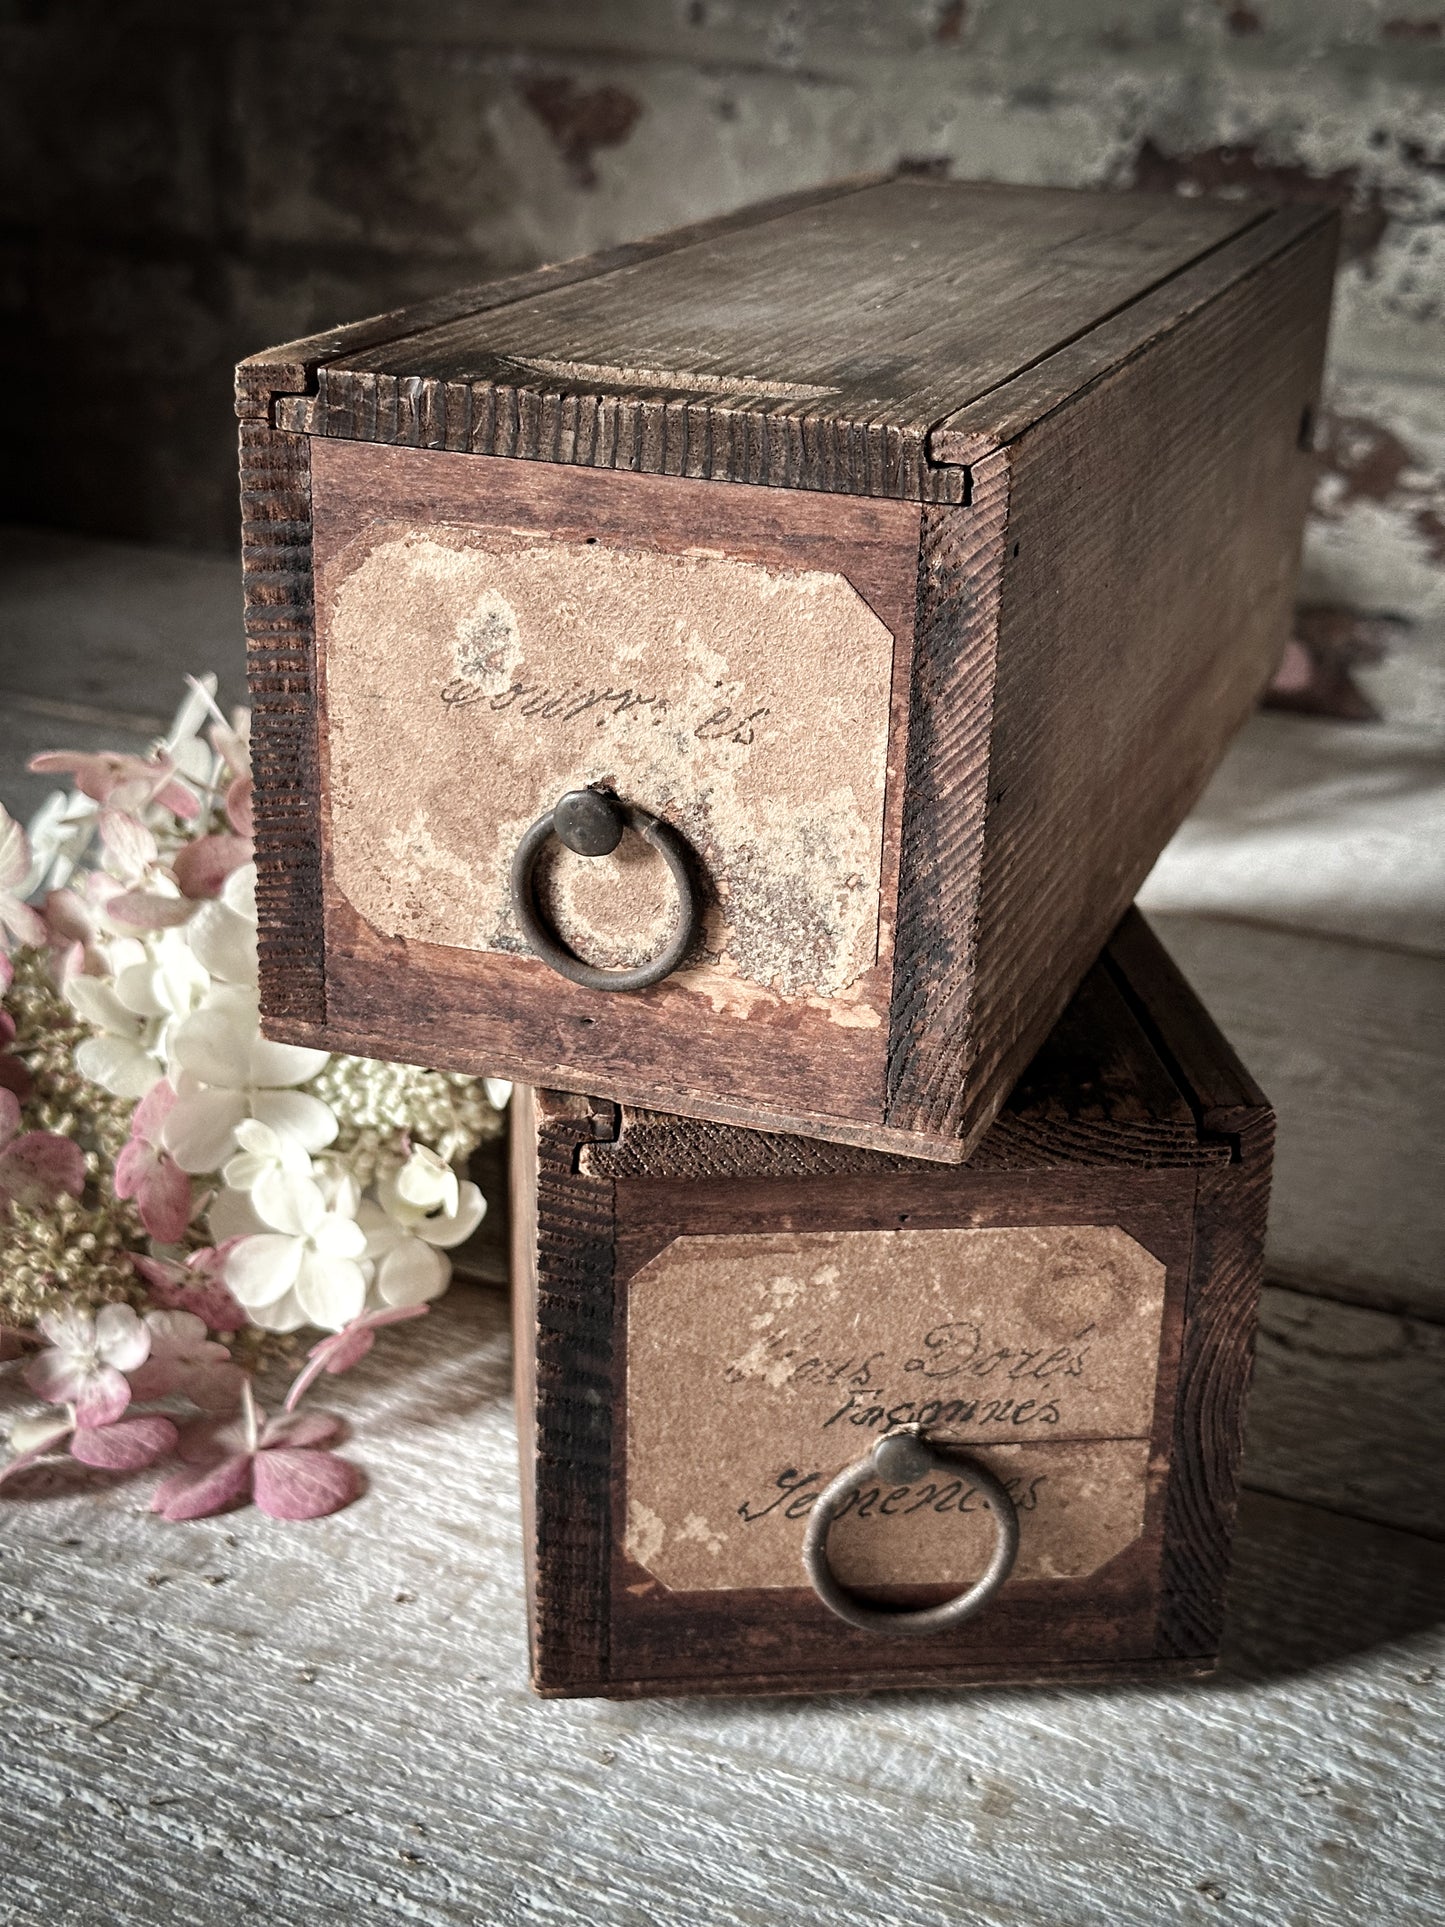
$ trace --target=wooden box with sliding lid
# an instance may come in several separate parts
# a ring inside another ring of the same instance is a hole
[[[522,1095],[513,1124],[513,1264],[534,1683],[550,1694],[747,1693],[1159,1677],[1208,1671],[1218,1646],[1259,1281],[1273,1132],[1271,1111],[1144,924],[1131,912],[969,1162],[959,1168],[542,1092]]]
[[[1336,238],[1329,211],[944,183],[905,178],[819,191],[253,357],[240,372],[265,1021],[276,1038],[461,1069],[948,1162],[965,1157],[1060,1012],[1278,660],[1287,633]]]

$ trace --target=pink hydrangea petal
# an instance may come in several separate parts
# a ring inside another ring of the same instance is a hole
[[[159,1142],[164,1122],[177,1101],[177,1092],[167,1079],[161,1078],[141,1100],[132,1116],[130,1128],[132,1137],[145,1139],[154,1144]]]
[[[122,871],[138,875],[157,860],[158,851],[154,835],[136,817],[121,809],[109,807],[102,810],[99,821],[100,834],[108,853],[115,858]]]
[[[79,895],[72,889],[62,888],[47,892],[42,911],[53,943],[88,944],[94,934],[93,921],[87,907]]]
[[[44,921],[36,910],[7,893],[0,897],[0,921],[9,928],[19,943],[32,947],[41,947],[46,943],[47,933]]]
[[[249,775],[240,775],[227,789],[224,801],[225,812],[232,828],[238,836],[249,840],[254,837],[253,780]]]
[[[170,1156],[162,1155],[156,1157],[140,1186],[136,1201],[143,1224],[149,1235],[162,1243],[178,1243],[184,1236],[191,1215],[192,1195],[190,1178]]]
[[[22,1101],[28,1098],[33,1088],[32,1074],[22,1060],[11,1054],[0,1054],[0,1091]]]
[[[252,1491],[252,1460],[249,1454],[241,1453],[200,1468],[175,1474],[159,1486],[151,1501],[151,1509],[173,1522],[210,1516],[244,1503]]]
[[[195,910],[194,902],[184,897],[170,897],[142,890],[125,890],[110,898],[106,906],[107,915],[116,924],[128,930],[146,931],[179,926],[187,922]]]
[[[201,806],[198,798],[188,786],[179,780],[170,780],[161,785],[155,793],[155,801],[183,821],[192,820],[199,816]]]
[[[166,1397],[183,1391],[187,1368],[184,1361],[163,1355],[153,1355],[138,1368],[128,1374],[134,1400],[149,1401]]]
[[[117,1199],[122,1201],[134,1199],[157,1154],[142,1137],[132,1137],[122,1148],[116,1158],[113,1173],[112,1188]]]
[[[243,864],[250,861],[254,853],[249,836],[218,833],[199,838],[183,847],[172,860],[171,867],[177,883],[186,896],[193,899],[209,899],[217,897],[228,876]]]
[[[21,1109],[18,1096],[11,1090],[0,1090],[0,1146],[8,1143],[19,1131],[21,1120]]]
[[[262,1451],[283,1447],[308,1448],[333,1442],[345,1434],[344,1422],[335,1414],[309,1411],[297,1414],[289,1413],[269,1420],[262,1431],[260,1443]]]
[[[131,1400],[131,1386],[120,1371],[110,1366],[102,1366],[87,1377],[78,1395],[72,1398],[79,1426],[90,1428],[109,1426],[122,1416]]]
[[[155,1463],[173,1449],[177,1441],[177,1428],[171,1420],[161,1415],[143,1415],[100,1427],[80,1427],[73,1433],[70,1450],[73,1457],[89,1466],[118,1471],[137,1470]]]
[[[253,1468],[253,1497],[258,1508],[272,1518],[297,1521],[321,1517],[337,1511],[360,1496],[364,1483],[359,1467],[331,1453],[314,1449],[274,1448],[257,1454]]]
[[[130,1261],[149,1286],[151,1299],[159,1307],[191,1312],[202,1318],[210,1329],[216,1331],[237,1331],[247,1324],[247,1314],[221,1282],[205,1273],[197,1266],[191,1269],[133,1254]],[[209,1251],[197,1257],[213,1255]]]
[[[22,1208],[51,1201],[64,1192],[79,1199],[85,1186],[84,1154],[73,1140],[51,1132],[35,1131],[13,1139],[0,1156],[0,1192]]]

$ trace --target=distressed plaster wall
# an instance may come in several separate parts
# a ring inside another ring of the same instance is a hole
[[[312,0],[138,0],[11,0],[0,9],[0,335],[7,366],[8,513],[101,531],[224,546],[235,542],[228,368],[240,352],[442,288],[637,235],[835,174],[905,163],[962,177],[1329,199],[1346,211],[1321,487],[1305,591],[1314,599],[1425,616],[1445,607],[1445,5],[1431,0],[833,0]]]

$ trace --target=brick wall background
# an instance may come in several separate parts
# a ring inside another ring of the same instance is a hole
[[[1425,0],[660,0],[205,0],[11,0],[0,8],[0,338],[6,370],[4,512],[73,528],[223,548],[236,542],[229,368],[242,352],[444,288],[638,235],[840,173],[907,163],[961,177],[1329,198],[1347,213],[1321,487],[1306,588],[1313,600],[1423,616],[1445,608],[1445,6]]]

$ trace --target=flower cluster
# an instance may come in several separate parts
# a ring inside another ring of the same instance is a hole
[[[296,1453],[329,1460],[292,1417],[262,1424],[236,1357],[256,1358],[306,1326],[337,1335],[316,1347],[301,1380],[356,1362],[379,1325],[417,1315],[448,1287],[451,1250],[473,1234],[486,1208],[479,1189],[458,1172],[482,1137],[498,1132],[508,1086],[350,1059],[267,1039],[260,1032],[248,714],[222,715],[209,679],[193,682],[169,734],[149,755],[53,753],[33,759],[31,769],[70,778],[26,829],[0,816],[0,1181],[0,1325],[12,1353],[48,1346],[27,1368],[27,1384],[68,1416],[22,1422],[9,1471],[63,1445],[84,1462],[139,1465],[176,1449],[204,1468],[210,1447],[187,1441],[165,1415],[123,1416],[132,1396],[184,1395],[205,1412],[245,1400],[241,1431],[216,1461],[232,1468],[200,1488],[263,1499]],[[320,1485],[355,1496],[349,1478],[327,1472]],[[197,1516],[179,1498],[162,1506],[169,1516]]]

